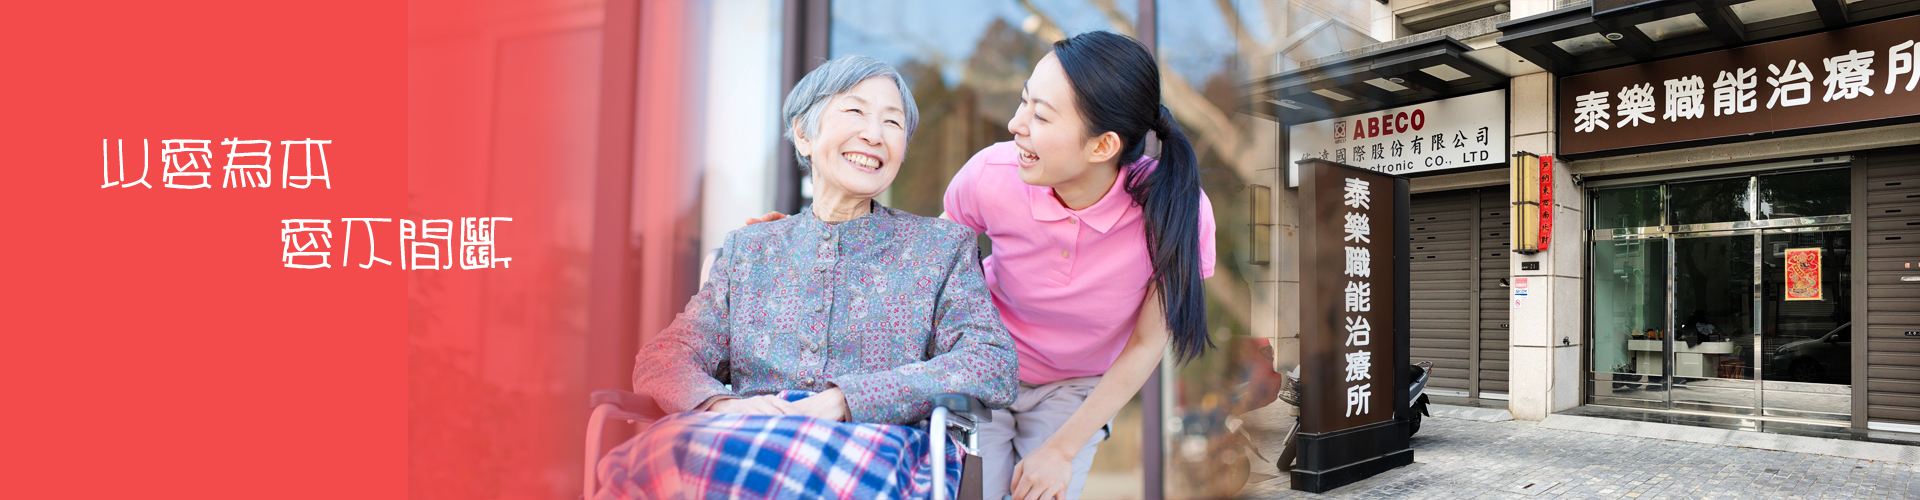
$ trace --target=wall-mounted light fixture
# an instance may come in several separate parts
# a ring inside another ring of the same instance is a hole
[[[1249,255],[1247,259],[1249,264],[1265,265],[1270,263],[1274,223],[1271,214],[1272,190],[1269,186],[1251,184],[1247,186],[1248,196]]]
[[[1518,152],[1512,155],[1510,166],[1510,196],[1513,207],[1511,218],[1512,251],[1522,254],[1533,254],[1549,248],[1552,224],[1552,157],[1543,157],[1526,152]]]

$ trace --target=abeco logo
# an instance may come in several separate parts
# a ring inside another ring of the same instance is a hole
[[[1416,131],[1422,130],[1426,117],[1424,111],[1417,109],[1411,112],[1385,113],[1378,116],[1354,119],[1352,138],[1356,139]],[[1344,125],[1344,120],[1336,128],[1337,137],[1343,135]]]
[[[1347,120],[1337,120],[1334,125],[1335,144],[1345,143],[1347,132]]]

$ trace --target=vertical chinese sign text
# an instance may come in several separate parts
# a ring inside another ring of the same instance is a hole
[[[1301,249],[1300,339],[1302,397],[1299,462],[1293,471],[1293,488],[1313,492],[1324,492],[1413,461],[1407,433],[1407,266],[1407,182],[1404,178],[1316,159],[1300,161]]]

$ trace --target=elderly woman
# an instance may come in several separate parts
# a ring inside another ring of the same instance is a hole
[[[934,394],[970,394],[996,409],[1010,404],[1017,389],[1016,354],[985,287],[972,231],[953,222],[907,214],[872,201],[894,180],[919,117],[909,90],[892,67],[870,58],[853,56],[831,60],[799,81],[782,109],[800,165],[811,173],[817,195],[810,208],[782,221],[749,226],[729,234],[706,283],[680,316],[637,355],[634,387],[673,414],[613,450],[600,464],[601,498],[920,498],[932,495],[926,430],[908,426],[928,418]]]

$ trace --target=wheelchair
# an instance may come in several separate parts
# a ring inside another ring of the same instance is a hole
[[[968,395],[949,393],[932,397],[933,412],[928,421],[928,436],[932,458],[934,500],[945,500],[947,480],[946,448],[949,438],[958,445],[964,456],[958,495],[959,499],[979,499],[982,495],[982,471],[978,449],[977,423],[991,422],[992,412],[976,398]],[[607,419],[622,419],[630,423],[648,424],[667,415],[651,397],[620,390],[598,390],[590,394],[589,403],[592,410],[586,430],[582,500],[594,498],[598,488],[597,465],[605,450],[601,449],[602,432]],[[944,435],[933,429],[946,429]]]

